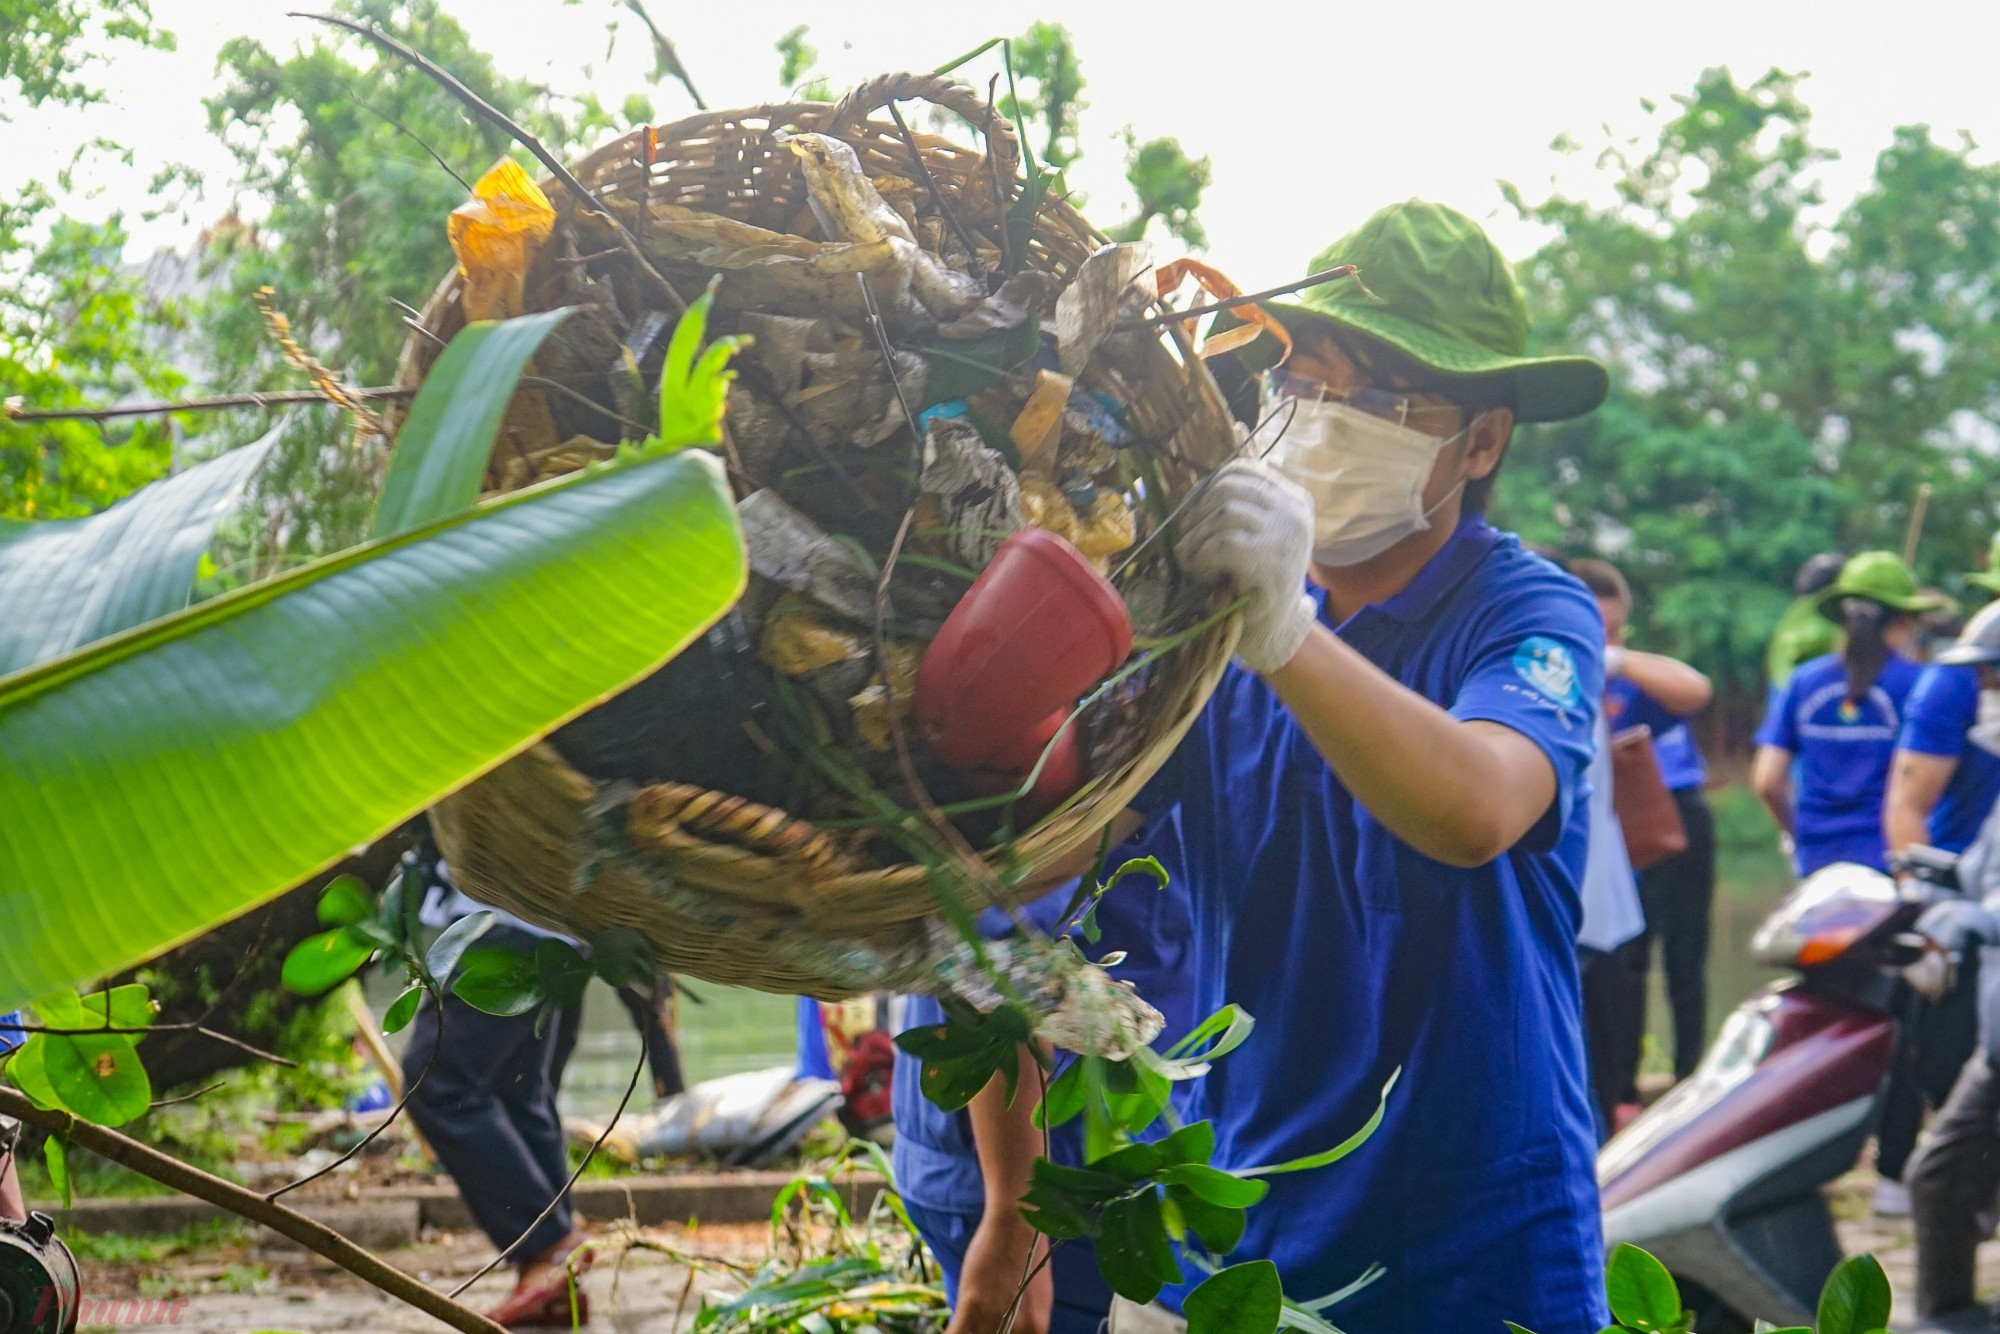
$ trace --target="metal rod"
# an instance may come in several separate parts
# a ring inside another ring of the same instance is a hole
[[[21,422],[83,419],[100,421],[124,417],[166,415],[177,412],[215,410],[242,407],[262,408],[309,402],[334,402],[318,390],[239,394],[188,400],[147,402],[104,408],[85,408],[50,410],[26,410],[10,400],[3,406],[6,420]],[[395,398],[415,395],[416,386],[379,386],[345,390],[352,397],[358,399]]]
[[[966,252],[972,276],[985,285],[988,274],[971,236],[961,222],[938,186],[924,158],[917,141],[901,115],[895,100],[891,99],[887,106],[898,133],[909,150],[922,182],[936,207]]]
[[[1235,459],[1260,431],[1281,413],[1288,413],[1285,423],[1257,456],[1259,460],[1267,456],[1288,429],[1296,412],[1298,400],[1290,397],[1259,421],[1242,442],[1220,463],[1197,483],[1185,498],[1143,539],[1125,557],[1106,577],[1114,582],[1173,521],[1179,517],[1213,482],[1224,466]]]
[[[1146,326],[1155,326],[1184,321],[1341,279],[1355,276],[1358,272],[1357,265],[1347,264],[1313,274],[1296,281],[1218,302],[1145,318],[1139,322]]]

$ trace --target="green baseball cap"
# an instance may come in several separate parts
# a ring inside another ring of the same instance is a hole
[[[1969,573],[1965,577],[1965,582],[1995,594],[2000,594],[2000,532],[1996,532],[1990,542],[1986,570]]]
[[[1950,599],[1921,590],[1910,570],[1896,553],[1887,551],[1868,551],[1849,558],[1835,582],[1817,594],[1817,605],[1822,615],[1837,621],[1839,616],[1836,604],[1845,597],[1857,597],[1876,602],[1899,612],[1921,613],[1951,606]]]
[[[1296,302],[1265,302],[1284,324],[1323,322],[1383,342],[1439,375],[1466,380],[1505,376],[1514,381],[1517,421],[1557,421],[1590,412],[1605,399],[1608,373],[1596,359],[1578,356],[1526,357],[1529,320],[1526,302],[1509,264],[1475,221],[1445,206],[1412,199],[1381,209],[1358,229],[1315,256],[1308,273],[1353,263],[1359,279],[1334,280],[1306,290]],[[1238,353],[1252,370],[1267,369],[1278,357],[1277,341],[1266,333]]]

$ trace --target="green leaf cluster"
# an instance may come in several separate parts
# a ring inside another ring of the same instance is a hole
[[[1601,1334],[1693,1334],[1694,1313],[1684,1310],[1674,1277],[1658,1259],[1637,1246],[1623,1242],[1613,1250],[1607,1269],[1607,1298],[1614,1322]],[[1815,1325],[1779,1329],[1760,1321],[1757,1328],[1770,1334],[1885,1334],[1893,1297],[1887,1277],[1873,1255],[1863,1254],[1845,1258],[1829,1275],[1821,1291]],[[1509,1320],[1506,1326],[1515,1334],[1532,1334]]]

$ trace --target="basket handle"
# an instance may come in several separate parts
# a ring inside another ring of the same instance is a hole
[[[905,73],[876,76],[847,93],[826,117],[825,132],[837,138],[846,138],[849,131],[860,127],[870,114],[885,107],[893,100],[925,99],[956,113],[984,131],[1003,180],[1012,183],[1019,170],[1022,156],[1014,125],[972,87],[946,75]]]

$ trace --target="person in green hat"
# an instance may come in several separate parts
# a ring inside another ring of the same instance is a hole
[[[1794,578],[1794,598],[1780,618],[1767,645],[1765,662],[1767,687],[1774,702],[1798,664],[1839,650],[1839,628],[1820,614],[1818,596],[1835,580],[1846,562],[1846,556],[1832,552],[1815,554],[1801,564]]]
[[[1941,597],[1920,590],[1907,565],[1893,552],[1872,550],[1848,559],[1836,580],[1816,596],[1820,614],[1844,632],[1842,649],[1805,662],[1793,673],[1759,729],[1751,779],[1753,788],[1771,811],[1801,877],[1834,862],[1853,862],[1881,869],[1885,865],[1884,806],[1893,755],[1906,700],[1923,669],[1908,654],[1918,615],[1944,605]],[[1796,792],[1791,773],[1797,760]]]
[[[1996,532],[1990,541],[1984,570],[1967,573],[1964,577],[1967,584],[1980,588],[1991,594],[2000,596],[2000,532]]]
[[[1341,1327],[1390,1334],[1498,1328],[1507,1319],[1548,1334],[1590,1334],[1604,1325],[1603,1254],[1575,950],[1588,839],[1588,768],[1603,685],[1604,624],[1586,587],[1487,522],[1484,510],[1516,424],[1585,414],[1606,395],[1606,370],[1589,358],[1529,356],[1527,307],[1508,263],[1471,218],[1413,200],[1386,208],[1313,260],[1313,270],[1353,262],[1361,281],[1329,284],[1276,311],[1295,343],[1282,367],[1274,344],[1247,346],[1268,400],[1290,400],[1289,425],[1264,460],[1262,436],[1218,472],[1171,532],[1181,568],[1244,599],[1237,659],[1173,756],[1119,822],[1126,830],[1179,811],[1187,856],[1197,1013],[1234,1001],[1257,1018],[1257,1035],[1190,1086],[1184,1118],[1214,1126],[1216,1166],[1240,1171],[1324,1152],[1382,1110],[1373,1136],[1335,1166],[1274,1176],[1228,1260],[1271,1259],[1291,1294],[1333,1293],[1382,1268],[1326,1314]],[[1188,1286],[1169,1285],[1157,1310],[1114,1306],[1114,1331],[1171,1325]]]

